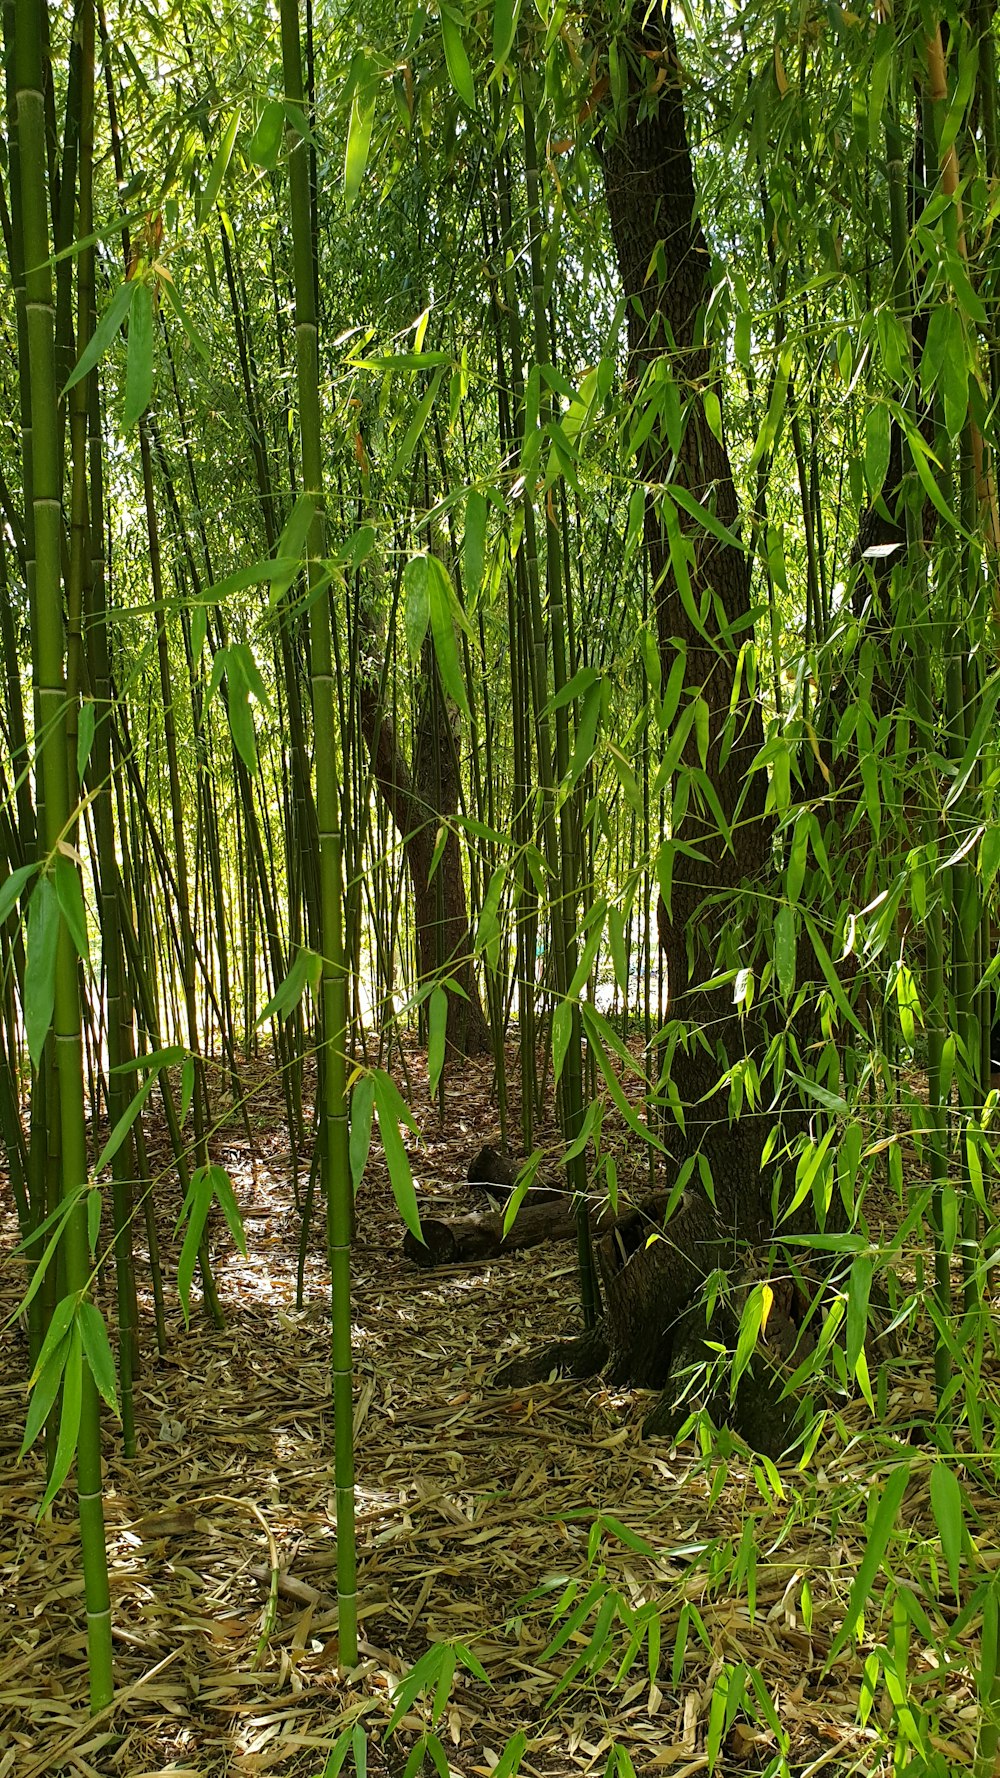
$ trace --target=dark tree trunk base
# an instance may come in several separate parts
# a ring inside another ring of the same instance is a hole
[[[668,1256],[650,1275],[628,1278],[640,1255],[634,1254],[617,1275],[605,1276],[607,1312],[597,1328],[574,1339],[553,1342],[504,1366],[494,1378],[499,1386],[520,1387],[547,1380],[554,1371],[576,1379],[603,1373],[610,1382],[657,1388],[660,1396],[643,1423],[643,1437],[675,1441],[682,1427],[695,1413],[706,1412],[716,1426],[728,1426],[753,1450],[775,1460],[790,1448],[800,1424],[805,1397],[788,1391],[789,1378],[814,1348],[816,1319],[810,1316],[809,1286],[800,1284],[763,1249],[747,1249],[732,1261],[711,1317],[707,1322],[702,1290],[696,1288],[664,1327],[664,1305],[672,1299],[663,1279],[670,1274],[675,1292],[684,1289],[685,1255],[664,1240],[645,1252],[667,1247]],[[730,1380],[743,1311],[752,1288],[764,1281],[773,1293],[766,1322],[733,1397]],[[881,1362],[898,1351],[888,1304],[872,1300],[868,1349]],[[634,1319],[635,1307],[648,1301],[659,1301],[660,1342],[649,1340],[649,1322]],[[648,1336],[631,1355],[622,1342],[638,1324]],[[616,1225],[601,1239],[599,1254],[618,1238],[621,1225]]]
[[[697,1410],[706,1410],[715,1425],[730,1425],[751,1448],[773,1459],[779,1457],[791,1442],[800,1403],[784,1392],[793,1364],[800,1362],[813,1345],[812,1330],[800,1324],[808,1306],[789,1277],[768,1279],[767,1257],[751,1255],[731,1279],[708,1324],[701,1301],[690,1304],[678,1324],[668,1379],[659,1400],[644,1423],[643,1437],[675,1439],[683,1423]],[[741,1316],[751,1289],[768,1280],[774,1293],[766,1328],[759,1337],[749,1365],[740,1378],[733,1398],[730,1385],[731,1367],[739,1335]],[[720,1364],[719,1347],[725,1354]]]
[[[546,1381],[554,1371],[563,1376],[581,1379],[599,1374],[608,1362],[609,1352],[603,1329],[599,1326],[572,1339],[554,1342],[527,1356],[511,1361],[496,1374],[495,1382],[502,1387],[521,1388],[531,1384]]]
[[[501,1368],[495,1380],[500,1386],[521,1387],[546,1380],[555,1371],[578,1379],[603,1372],[611,1382],[659,1389],[660,1397],[644,1423],[643,1436],[673,1439],[693,1412],[706,1410],[716,1425],[729,1424],[752,1449],[776,1459],[792,1441],[800,1402],[785,1393],[787,1378],[813,1345],[811,1328],[801,1326],[809,1304],[789,1276],[769,1277],[767,1253],[747,1250],[737,1257],[722,1237],[704,1200],[696,1199],[682,1206],[659,1240],[621,1255],[629,1237],[629,1217],[606,1232],[598,1245],[608,1309],[597,1328],[574,1339],[554,1342]],[[765,1329],[731,1399],[729,1377],[748,1293],[761,1281],[769,1281],[773,1295]],[[731,1269],[709,1322],[700,1289],[708,1271],[722,1269],[727,1253]]]

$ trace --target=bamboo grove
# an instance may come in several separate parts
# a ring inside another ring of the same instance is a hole
[[[685,5],[670,19],[615,5],[337,9],[295,0],[218,15],[194,0],[158,6],[4,0],[6,151],[2,167],[6,415],[0,466],[2,1130],[24,1282],[26,1445],[44,1443],[50,1503],[76,1478],[94,1708],[114,1695],[102,1504],[102,1440],[134,1449],[133,1376],[165,1338],[164,1293],[179,1292],[189,1336],[222,1316],[206,1232],[212,1214],[245,1240],[219,1133],[253,1115],[242,1075],[263,1051],[280,1077],[303,1231],[325,1216],[329,1259],[341,1655],[356,1662],[350,1259],[375,1117],[402,1220],[420,1234],[407,1150],[403,1030],[419,1028],[442,1113],[462,1057],[492,1052],[502,1135],[537,1167],[536,1129],[547,1095],[558,1095],[565,1187],[578,1207],[581,1320],[592,1335],[603,1312],[584,1194],[617,1199],[616,1157],[601,1124],[614,1107],[675,1211],[693,1186],[713,1202],[737,1131],[758,1132],[741,1161],[766,1199],[781,1172],[786,1230],[827,1259],[822,1331],[799,1388],[861,1390],[878,1419],[881,1384],[867,1346],[869,1305],[934,1339],[938,1396],[931,1434],[944,1456],[993,1448],[996,1404],[982,1386],[995,1258],[996,1090],[991,1086],[998,826],[996,403],[1000,384],[996,26],[987,0],[874,8]],[[670,234],[657,207],[633,216],[644,142],[669,103],[676,165],[693,163],[699,219]],[[876,1239],[864,1209],[873,1182],[894,1195],[898,1228]],[[165,1204],[177,1199],[176,1281],[158,1262]],[[169,1135],[169,1177],[150,1162],[146,1126],[154,1114]],[[900,1283],[897,1261],[913,1240],[927,1249],[927,1277]],[[761,1286],[742,1319],[755,1338],[767,1309]],[[980,1771],[992,1770],[991,1712],[985,1709]],[[904,1128],[920,1169],[904,1179]]]

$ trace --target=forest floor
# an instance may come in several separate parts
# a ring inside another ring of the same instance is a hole
[[[919,1732],[947,1772],[971,1768],[978,1711],[973,1670],[977,1617],[946,1658],[927,1636],[879,1624],[884,1563],[862,1637],[827,1661],[866,1547],[866,1504],[908,1443],[902,1428],[931,1407],[930,1358],[910,1356],[892,1377],[878,1446],[863,1402],[835,1415],[806,1468],[643,1441],[639,1430],[652,1398],[590,1382],[551,1382],[513,1391],[492,1384],[497,1362],[567,1330],[576,1293],[573,1249],[554,1245],[462,1270],[418,1271],[401,1255],[401,1226],[376,1142],[359,1199],[353,1306],[361,1665],[345,1676],[338,1663],[327,1295],[322,1227],[312,1228],[303,1310],[294,1308],[299,1229],[278,1081],[265,1065],[247,1070],[253,1151],[238,1119],[217,1134],[213,1157],[232,1174],[249,1242],[244,1260],[219,1218],[211,1247],[227,1326],[216,1333],[197,1312],[185,1331],[174,1288],[176,1192],[168,1183],[157,1202],[168,1290],[169,1355],[157,1361],[142,1260],[144,1369],[136,1387],[138,1455],[124,1462],[108,1423],[106,1512],[118,1691],[113,1709],[94,1719],[87,1710],[83,1587],[72,1496],[37,1523],[44,1473],[36,1451],[18,1461],[25,1406],[25,1344],[16,1326],[0,1334],[0,1778],[221,1778],[228,1773],[314,1778],[346,1723],[363,1724],[371,1773],[401,1775],[416,1736],[431,1724],[431,1696],[417,1695],[390,1736],[394,1687],[435,1640],[460,1639],[488,1675],[488,1686],[460,1663],[436,1729],[453,1774],[489,1778],[512,1734],[527,1737],[520,1770],[533,1777],[762,1772],[784,1745],[795,1778],[891,1770],[893,1746],[910,1732],[879,1679],[872,1713],[858,1719],[865,1650],[903,1639],[920,1705]],[[409,1142],[419,1193],[441,1213],[475,1207],[465,1176],[470,1157],[498,1132],[488,1063],[466,1065],[448,1081],[443,1125],[427,1094],[425,1058],[408,1049],[409,1089],[423,1137]],[[937,1540],[926,1451],[916,1451],[890,1567],[922,1596]],[[0,1315],[9,1316],[25,1283],[10,1217],[0,1278]],[[995,1562],[996,1503],[965,1477],[985,1562]],[[922,1599],[937,1632],[957,1615],[943,1579],[938,1600]],[[279,1565],[277,1616],[265,1640],[272,1541]],[[167,1141],[151,1126],[152,1161],[169,1177]],[[624,1141],[618,1163],[623,1192],[632,1182]]]

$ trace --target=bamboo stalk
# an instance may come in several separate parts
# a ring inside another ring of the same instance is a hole
[[[58,400],[55,373],[54,326],[45,170],[47,162],[42,68],[47,29],[45,0],[17,0],[15,19],[16,79],[24,244],[28,358],[21,371],[30,377],[32,495],[36,559],[34,591],[33,666],[40,725],[36,738],[45,798],[43,865],[75,872],[77,868],[61,850],[73,819],[68,794],[69,775],[62,597]],[[78,1200],[67,1221],[62,1244],[67,1289],[82,1301],[89,1292],[91,1272],[83,1189],[88,1179],[77,958],[65,916],[59,911],[52,1046],[58,1059],[58,1110],[62,1198]],[[99,1395],[89,1363],[82,1363],[77,1482],[88,1630],[87,1640],[92,1710],[102,1709],[113,1697],[111,1623],[103,1508],[103,1481]]]
[[[348,1668],[357,1663],[357,1584],[354,1521],[353,1401],[350,1297],[353,1196],[348,1155],[346,975],[342,923],[341,781],[337,734],[330,605],[327,595],[311,597],[309,615],[321,907],[322,1105],[322,1165],[328,1224],[337,1517],[337,1564],[340,1660]],[[325,549],[318,329],[316,316],[314,235],[306,142],[290,118],[287,128],[295,297],[297,383],[303,486],[314,507],[307,540],[307,572],[310,589],[319,583]],[[304,103],[298,0],[281,0],[280,15],[285,94],[290,104],[302,110]]]

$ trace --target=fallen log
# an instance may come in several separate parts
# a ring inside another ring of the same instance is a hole
[[[570,1193],[555,1200],[533,1204],[529,1198],[523,1203],[511,1228],[505,1237],[503,1230],[504,1213],[500,1211],[475,1213],[451,1219],[421,1216],[421,1226],[424,1238],[422,1244],[407,1230],[402,1243],[407,1257],[422,1267],[455,1264],[495,1257],[550,1241],[569,1241],[576,1237],[577,1224]]]
[[[482,1190],[504,1208],[515,1189],[521,1168],[507,1155],[488,1145],[483,1147],[469,1165],[467,1173],[468,1183]],[[565,1188],[561,1189],[547,1185],[536,1178],[529,1189],[532,1204],[563,1202],[566,1196]]]
[[[508,1233],[503,1234],[504,1213],[500,1211],[476,1213],[449,1219],[421,1216],[422,1243],[407,1230],[402,1247],[407,1257],[422,1268],[458,1264],[498,1257],[547,1242],[575,1241],[578,1229],[572,1194],[546,1190],[537,1197],[533,1188],[526,1196]],[[605,1199],[593,1203],[588,1210],[593,1235],[613,1238],[622,1253],[630,1252],[660,1227],[667,1200],[665,1194],[657,1194],[613,1217]]]

